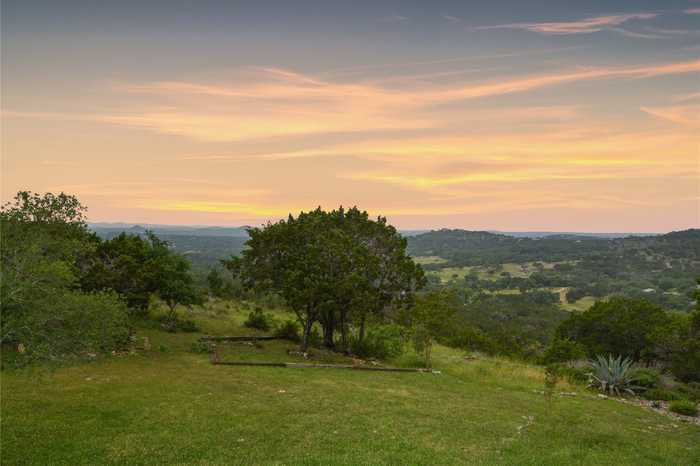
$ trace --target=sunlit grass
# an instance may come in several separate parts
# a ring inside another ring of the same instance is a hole
[[[541,394],[544,373],[538,367],[502,358],[466,358],[467,352],[437,346],[434,350],[434,368],[442,373],[372,373],[343,370],[213,366],[207,355],[188,352],[191,344],[202,334],[170,334],[151,327],[137,332],[151,340],[152,351],[99,359],[95,362],[52,370],[37,368],[2,373],[2,463],[7,464],[473,464],[559,465],[564,464],[700,464],[700,429],[638,408],[613,401],[573,397],[557,397],[549,407]],[[224,303],[212,303],[205,311],[197,310],[190,315],[206,333],[245,334],[251,331],[240,326],[248,311],[237,307],[223,311]],[[289,360],[286,350],[295,347],[286,341],[265,341],[258,345],[229,344],[224,351],[227,357],[243,359]],[[390,364],[405,366],[419,365],[420,359],[410,351]],[[557,391],[583,390],[562,383]]]

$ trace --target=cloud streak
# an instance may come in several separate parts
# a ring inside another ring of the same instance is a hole
[[[437,86],[418,82],[413,85],[408,78],[400,87],[388,81],[366,82],[338,82],[280,68],[257,68],[251,71],[256,78],[230,84],[218,84],[182,81],[163,81],[150,83],[117,85],[116,91],[145,95],[139,109],[129,112],[94,114],[83,114],[2,112],[5,117],[29,117],[93,121],[181,136],[204,142],[225,142],[328,134],[391,131],[429,130],[449,126],[454,118],[473,119],[453,112],[432,110],[433,106],[526,92],[577,82],[607,79],[639,79],[696,72],[700,71],[700,60],[682,62],[626,67],[599,67],[558,71],[545,74],[520,76],[495,80]],[[542,107],[516,115],[522,122],[543,116],[547,110]],[[490,118],[488,113],[475,114],[478,119]],[[148,104],[148,98],[166,101]]]
[[[685,105],[683,106],[647,107],[641,107],[641,110],[655,117],[659,118],[692,128],[700,129],[700,105]]]
[[[472,30],[489,30],[506,29],[523,30],[541,34],[554,35],[587,34],[597,32],[609,27],[618,26],[626,22],[633,20],[645,20],[655,18],[659,14],[648,12],[640,12],[642,13],[624,14],[616,14],[590,17],[574,21],[548,22],[524,23],[514,23],[486,26],[478,26],[469,28]]]

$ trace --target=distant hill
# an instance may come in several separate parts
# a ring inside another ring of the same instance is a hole
[[[612,243],[608,239],[580,236],[557,235],[538,238],[518,237],[484,231],[471,231],[456,229],[442,229],[408,238],[408,249],[410,254],[416,256],[438,256],[446,259],[455,265],[478,265],[514,262],[549,261],[551,262],[569,260],[612,248]]]
[[[438,256],[448,260],[453,265],[479,265],[512,262],[519,263],[535,261],[559,262],[569,260],[577,260],[594,255],[622,254],[623,252],[644,249],[649,253],[663,254],[675,258],[700,259],[700,229],[693,229],[660,235],[616,237],[599,237],[560,233],[537,237],[513,236],[506,234],[483,231],[472,231],[457,229],[441,229],[407,238],[409,253],[415,256]]]
[[[150,225],[127,224],[121,223],[93,223],[88,226],[100,236],[112,236],[124,232],[139,234],[143,234],[147,229],[159,236],[164,235],[210,236],[223,237],[242,237],[247,238],[247,226],[233,227],[205,226]]]
[[[516,237],[534,238],[551,237],[582,237],[605,238],[609,239],[616,238],[621,238],[633,236],[656,236],[656,233],[611,233],[605,232],[601,233],[579,232],[540,232],[536,231],[530,232],[521,232],[499,231],[496,230],[488,232]]]

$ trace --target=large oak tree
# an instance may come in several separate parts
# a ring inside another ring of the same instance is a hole
[[[340,331],[342,348],[347,349],[349,327],[353,325],[358,328],[358,338],[363,338],[365,321],[369,314],[384,315],[388,310],[409,303],[416,290],[424,284],[423,270],[406,255],[406,241],[382,216],[373,221],[367,213],[354,207],[348,210],[341,208],[328,212],[319,208],[258,228],[249,229],[250,238],[241,257],[223,262],[227,268],[240,276],[248,287],[279,293],[298,317],[303,329],[302,350],[306,350],[314,323],[319,322],[322,328],[325,346],[333,348],[335,344],[335,332]]]

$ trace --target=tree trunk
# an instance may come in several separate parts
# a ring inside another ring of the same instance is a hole
[[[342,350],[347,353],[349,350],[348,346],[347,331],[348,330],[346,320],[346,312],[341,310],[340,318],[341,336],[341,340]]]
[[[360,343],[364,340],[365,334],[365,324],[366,314],[363,314],[360,321],[359,335],[358,339]]]
[[[307,351],[309,345],[309,341],[311,330],[313,326],[313,322],[308,316],[304,323],[303,336],[301,345],[300,349],[303,353]]]
[[[329,349],[334,349],[334,342],[333,338],[334,334],[334,327],[333,323],[331,318],[331,320],[326,322],[323,326],[324,340],[324,346]]]

